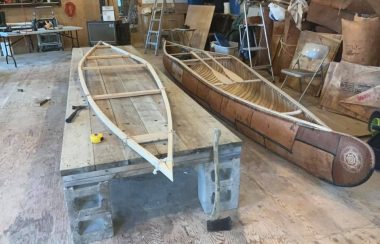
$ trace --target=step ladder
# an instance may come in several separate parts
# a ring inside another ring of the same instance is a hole
[[[264,12],[262,4],[260,1],[245,1],[243,6],[244,16],[244,24],[239,26],[239,31],[241,51],[248,51],[248,54],[250,63],[250,67],[257,70],[262,69],[267,69],[271,74],[273,82],[274,80],[274,75],[273,71],[271,54],[270,54],[268,38],[264,18]],[[258,52],[267,50],[268,59],[270,64],[260,65],[254,65],[252,59],[252,52]],[[258,13],[260,18],[260,23],[254,24],[248,24],[248,10],[253,7],[258,7],[259,11]],[[253,33],[253,39],[255,46],[251,48],[250,31],[250,27],[258,27],[260,30],[259,40],[258,42],[255,33]],[[263,43],[263,38],[264,36],[265,43]]]
[[[162,31],[162,19],[164,14],[169,12],[174,13],[175,1],[173,0],[171,4],[172,4],[172,8],[167,8],[167,4],[166,0],[162,0],[162,2],[158,2],[161,0],[155,0],[152,9],[151,17],[147,34],[145,42],[145,46],[144,53],[146,53],[149,46],[150,47],[154,47],[155,51],[155,55],[157,55],[160,44]]]

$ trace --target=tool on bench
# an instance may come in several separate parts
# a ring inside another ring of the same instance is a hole
[[[102,133],[94,133],[96,134],[91,134],[90,139],[92,143],[93,144],[97,144],[103,141],[104,138]]]
[[[215,184],[214,207],[211,216],[212,220],[208,220],[207,223],[207,231],[211,232],[231,230],[232,226],[232,222],[231,217],[221,218],[220,217],[220,174],[219,169],[220,171],[219,162],[219,141],[221,134],[221,133],[220,129],[215,128],[214,131],[213,150],[214,164]]]
[[[87,108],[87,106],[81,105],[79,106],[72,106],[72,109],[74,109],[74,111],[68,118],[67,117],[65,121],[67,122],[65,123],[71,123],[75,117],[78,112],[79,111],[83,109]]]

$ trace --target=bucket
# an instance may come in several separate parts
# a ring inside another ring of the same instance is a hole
[[[230,6],[230,13],[233,15],[239,15],[240,13],[240,5],[239,0],[229,0]]]
[[[215,52],[225,54],[236,56],[238,55],[238,43],[236,42],[229,42],[230,46],[228,47],[224,47],[217,44],[216,43],[215,41],[214,41],[210,43],[211,48],[213,48]]]
[[[193,5],[203,5],[204,4],[204,0],[188,0],[188,4]]]

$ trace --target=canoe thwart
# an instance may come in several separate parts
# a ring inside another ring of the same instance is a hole
[[[156,132],[158,133],[152,133],[140,135],[135,136],[131,136],[132,139],[138,143],[141,144],[154,142],[163,141],[168,139],[168,134],[166,133],[160,132]]]
[[[129,70],[138,68],[142,68],[146,67],[146,64],[129,64],[125,65],[119,65],[101,66],[91,66],[83,67],[82,70],[102,70],[119,69],[124,69]]]
[[[94,100],[115,99],[113,98],[124,98],[149,95],[161,94],[161,90],[159,89],[153,89],[155,90],[137,91],[133,92],[115,93],[111,94],[95,95],[93,97]]]
[[[131,56],[128,55],[101,55],[97,56],[91,56],[87,57],[87,60],[91,60],[106,59],[122,58],[127,58]]]

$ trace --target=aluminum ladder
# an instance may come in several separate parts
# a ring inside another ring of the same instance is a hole
[[[239,31],[241,50],[248,51],[248,54],[250,63],[250,67],[257,70],[262,69],[267,69],[271,74],[273,82],[274,80],[274,76],[272,64],[272,60],[270,52],[268,39],[267,32],[264,19],[264,13],[262,3],[258,1],[245,1],[243,6],[244,10],[244,24],[240,26]],[[252,58],[252,52],[257,52],[267,50],[269,64],[261,65],[253,65]],[[259,8],[259,15],[261,22],[256,24],[248,24],[248,13],[249,9],[254,6]],[[260,31],[260,39],[258,43],[257,42],[255,33],[253,33],[254,42],[256,47],[251,47],[250,37],[249,32],[249,27],[259,27],[264,31]],[[265,43],[262,43],[263,36],[265,40]],[[242,29],[244,30],[242,34]],[[264,33],[264,35],[261,34]]]
[[[167,3],[166,0],[162,0],[162,2],[159,2],[159,0],[155,0],[152,10],[151,17],[147,34],[145,42],[145,46],[144,53],[146,53],[149,46],[150,47],[154,47],[155,51],[155,55],[157,55],[160,44],[162,31],[162,20],[163,16],[166,11],[167,7]],[[172,12],[174,12],[174,8],[175,4],[174,0],[173,0],[172,5],[173,5]],[[170,9],[168,9],[169,13]]]

